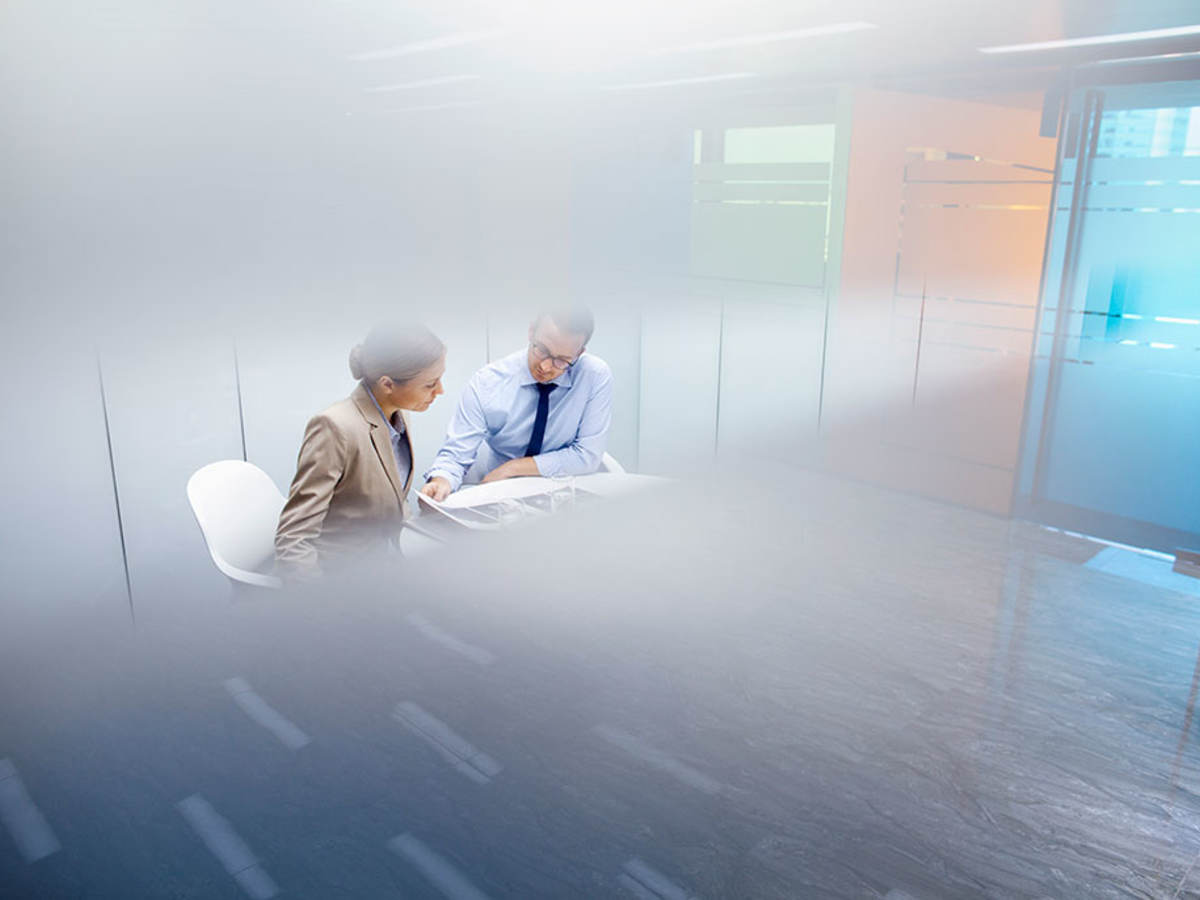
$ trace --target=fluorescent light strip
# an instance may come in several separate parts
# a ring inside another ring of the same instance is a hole
[[[1185,58],[1200,56],[1200,52],[1194,51],[1186,51],[1184,52],[1170,53],[1123,57],[1106,59],[1098,61],[1096,65],[1117,65],[1135,62],[1144,62],[1154,60],[1159,60]]]
[[[480,105],[479,101],[462,101],[460,102],[452,102],[428,105],[422,105],[382,110],[379,112],[389,114],[419,112],[474,107]]]
[[[1155,321],[1163,323],[1194,325],[1200,325],[1200,319],[1159,316],[1155,316]]]
[[[1195,35],[1200,35],[1200,24],[1177,27],[1055,40],[1040,42],[979,48],[980,52],[991,54],[1025,52],[1122,43]]]
[[[723,49],[759,45],[874,29],[879,27],[873,23],[862,21],[854,21],[807,28],[740,36],[660,49],[652,52],[652,55],[700,52]]]
[[[477,80],[482,76],[471,74],[464,74],[438,77],[403,83],[379,86],[366,89],[367,93],[382,93],[466,82]]]
[[[693,77],[660,81],[635,83],[602,86],[598,89],[612,91],[645,89],[727,81],[744,79],[757,77],[757,73],[741,72],[717,75]]]
[[[460,32],[424,41],[414,42],[380,50],[364,52],[350,56],[350,61],[370,61],[397,58],[414,54],[462,46],[499,39],[507,33],[501,30],[486,30],[484,31]]]

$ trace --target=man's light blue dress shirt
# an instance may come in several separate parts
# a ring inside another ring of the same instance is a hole
[[[425,477],[444,477],[455,490],[464,482],[477,482],[503,462],[524,456],[532,434],[539,395],[536,381],[529,369],[526,350],[517,351],[478,370],[468,383],[448,427],[446,439]],[[607,434],[611,421],[612,375],[608,365],[598,357],[584,353],[573,366],[552,381],[558,387],[549,394],[548,418],[543,443],[544,451],[533,458],[540,474],[545,476],[586,474],[597,470],[605,450]]]

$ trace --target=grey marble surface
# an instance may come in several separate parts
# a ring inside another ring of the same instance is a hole
[[[180,802],[198,795],[230,826],[283,897],[357,897],[1153,897],[1200,896],[1200,801],[1193,707],[1200,626],[1198,599],[1082,567],[1097,546],[1029,526],[858,485],[778,473],[769,489],[681,486],[505,535],[470,536],[448,552],[320,587],[238,601],[179,588],[131,622],[106,614],[11,616],[0,640],[0,758],[9,759],[62,849],[28,863],[9,834],[0,833],[0,897],[238,897],[255,895],[180,811]]]

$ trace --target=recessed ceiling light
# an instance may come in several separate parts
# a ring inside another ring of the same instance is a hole
[[[389,48],[356,54],[349,57],[353,61],[369,61],[395,58],[420,53],[462,46],[494,40],[502,37],[507,33],[501,30],[488,30],[456,33],[423,41],[409,43]]]
[[[599,90],[634,90],[727,81],[758,77],[755,73],[741,72],[716,75],[703,76],[657,81],[600,86]]]
[[[1200,34],[1200,25],[1190,25],[1177,27],[1055,40],[1040,42],[979,48],[980,52],[993,54],[1000,53],[1026,52],[1077,47],[1124,43]]]
[[[481,76],[474,74],[464,74],[438,77],[396,84],[378,86],[366,89],[367,92],[380,93],[400,91],[417,88],[437,86],[478,80]]]
[[[738,36],[660,49],[652,52],[656,54],[666,54],[700,52],[739,47],[760,45],[837,34],[874,29],[879,27],[872,23],[861,21],[854,21],[807,28]]]

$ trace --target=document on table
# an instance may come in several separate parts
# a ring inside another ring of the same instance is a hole
[[[462,526],[475,529],[489,529],[498,528],[531,514],[535,516],[552,514],[556,509],[555,495],[563,490],[571,491],[571,487],[556,479],[535,476],[509,479],[483,484],[467,485],[440,501],[418,493],[418,499],[423,507]],[[666,481],[658,477],[623,473],[595,473],[575,478],[571,495],[570,506],[591,503],[598,499],[633,493]]]
[[[418,494],[418,500],[422,507],[465,527],[472,528],[498,528],[501,524],[497,503],[486,503],[479,506],[453,505],[444,501],[438,501],[423,494]]]

